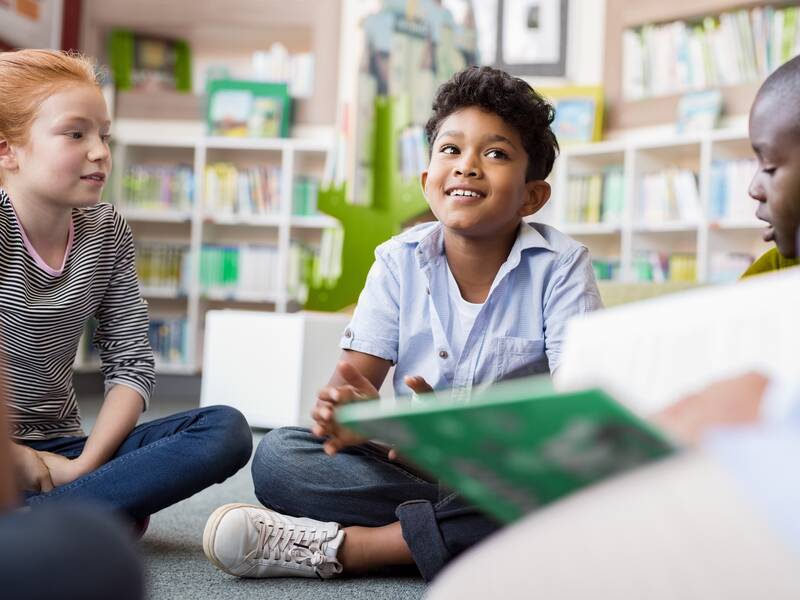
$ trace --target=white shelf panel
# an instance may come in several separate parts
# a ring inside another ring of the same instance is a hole
[[[203,216],[203,222],[219,225],[239,226],[244,225],[250,226],[273,227],[278,227],[286,219],[278,214],[256,215],[218,214],[208,213]]]
[[[664,223],[636,223],[634,226],[634,233],[678,233],[697,232],[699,229],[699,224],[695,223],[673,222],[668,222]]]
[[[709,227],[713,230],[718,230],[722,231],[729,230],[735,230],[739,231],[744,230],[761,230],[767,227],[767,223],[754,219],[723,219],[710,222]]]
[[[141,286],[141,295],[146,298],[157,299],[164,299],[185,300],[188,295],[175,288],[164,288],[148,286]]]
[[[291,217],[290,224],[292,227],[303,228],[313,228],[322,229],[336,227],[340,226],[339,221],[331,216],[325,215],[299,216],[296,215]]]
[[[223,291],[206,291],[201,294],[203,299],[210,301],[238,303],[255,303],[276,304],[282,301],[286,300],[286,295],[279,292],[264,293],[262,292],[251,292],[233,291],[229,292]]]
[[[190,211],[163,211],[155,210],[127,209],[123,207],[117,207],[122,215],[127,221],[146,222],[179,223],[191,222],[192,215]]]
[[[561,231],[568,235],[595,236],[608,236],[619,235],[621,232],[621,226],[617,224],[595,223],[569,223],[560,227]]]
[[[274,151],[291,150],[305,152],[328,152],[331,148],[330,144],[326,142],[310,139],[284,138],[245,138],[223,137],[207,137],[201,142],[207,149],[251,150],[256,151]]]

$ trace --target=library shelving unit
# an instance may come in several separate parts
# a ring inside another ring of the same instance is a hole
[[[140,283],[143,295],[149,304],[151,321],[184,319],[180,349],[171,360],[163,358],[156,347],[157,373],[192,374],[200,370],[205,311],[213,309],[236,308],[289,312],[302,306],[302,300],[290,286],[290,255],[293,242],[318,246],[323,230],[340,226],[336,219],[323,215],[296,215],[293,210],[296,177],[303,175],[321,176],[332,145],[325,140],[294,138],[254,139],[209,137],[195,131],[187,135],[153,135],[155,123],[128,123],[114,131],[114,169],[107,195],[130,225],[137,248],[137,264],[141,257],[139,246],[179,248],[185,255],[176,268],[180,271],[168,285]],[[239,167],[273,167],[280,178],[278,200],[268,213],[209,210],[212,192],[206,189],[206,167],[219,161]],[[201,257],[208,246],[215,248],[267,248],[270,254],[270,278],[251,289],[227,286],[211,289],[203,285]],[[177,208],[160,202],[158,198],[131,206],[125,203],[124,179],[126,168],[131,165],[182,165],[191,170],[192,200]],[[77,371],[97,370],[98,362],[90,356],[84,341],[76,363]]]
[[[677,255],[690,258],[692,265],[675,279],[703,283],[730,280],[747,267],[747,257],[755,258],[769,248],[760,236],[765,225],[754,217],[756,202],[747,196],[746,182],[742,186],[742,178],[726,186],[723,209],[719,210],[720,180],[712,176],[715,167],[730,161],[752,160],[752,152],[744,129],[727,129],[643,141],[617,140],[564,149],[557,161],[553,177],[553,195],[548,210],[534,219],[549,223],[588,246],[594,260],[611,262],[617,265],[610,279],[622,282],[643,281],[641,273],[637,271],[637,257],[649,253],[660,256]],[[575,219],[569,212],[570,178],[606,174],[610,168],[622,171],[621,209],[617,215],[606,219]],[[648,197],[643,196],[643,180],[649,175],[662,172],[674,172],[681,169],[692,173],[691,181],[696,185],[695,210],[685,218],[652,217],[645,212]]]

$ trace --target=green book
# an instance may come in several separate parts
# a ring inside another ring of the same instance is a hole
[[[402,400],[390,406],[380,401],[359,402],[345,406],[337,413],[339,422],[352,430],[393,447],[407,460],[462,495],[478,507],[502,522],[511,522],[531,511],[606,478],[672,454],[677,447],[655,427],[632,413],[601,390],[593,389],[571,392],[555,392],[549,378],[542,376],[501,383],[474,393],[468,402],[436,398],[433,394]]]

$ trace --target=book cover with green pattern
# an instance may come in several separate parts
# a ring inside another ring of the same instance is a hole
[[[561,393],[554,390],[549,377],[536,377],[501,383],[473,393],[469,401],[451,401],[433,394],[400,400],[392,405],[378,400],[351,404],[341,408],[336,415],[340,423],[361,434],[394,447],[404,457],[502,522],[511,522],[531,511],[598,481],[671,454],[676,448],[667,436],[598,389]]]

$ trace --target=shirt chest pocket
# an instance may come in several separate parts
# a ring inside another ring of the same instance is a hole
[[[497,345],[495,381],[510,379],[545,373],[549,372],[548,360],[545,351],[545,339],[532,339],[506,336],[497,338]]]

